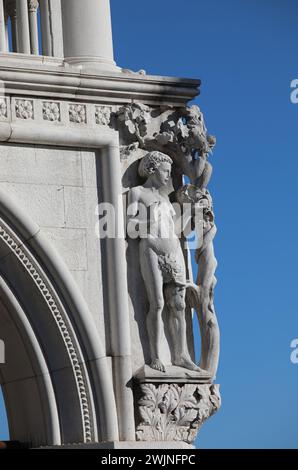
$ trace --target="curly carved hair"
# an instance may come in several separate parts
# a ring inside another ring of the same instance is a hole
[[[147,178],[154,173],[161,163],[165,162],[170,164],[170,165],[174,164],[171,158],[167,155],[161,152],[157,151],[152,151],[145,155],[140,162],[138,171],[140,176],[143,178]]]

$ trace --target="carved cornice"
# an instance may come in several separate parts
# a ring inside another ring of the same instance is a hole
[[[74,99],[97,103],[118,104],[129,103],[133,100],[142,101],[147,104],[159,104],[161,100],[164,105],[183,106],[198,95],[199,91],[200,81],[198,80],[156,76],[120,73],[105,73],[91,75],[80,71],[76,67],[65,66],[63,60],[51,57],[29,56],[22,57],[9,54],[1,54],[0,61],[0,67],[1,77],[7,93],[24,95],[24,90],[28,90],[28,94],[35,97],[39,95],[45,98],[53,96],[57,99]]]

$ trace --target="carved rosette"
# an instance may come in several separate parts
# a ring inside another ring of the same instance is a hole
[[[6,98],[0,98],[0,119],[6,119],[8,117],[8,113],[7,102]]]
[[[138,404],[139,423],[136,430],[136,437],[138,441],[183,441],[190,444],[196,439],[199,430],[203,423],[219,409],[221,405],[221,401],[218,385],[202,384],[156,384],[147,383],[140,385],[141,395]]]
[[[69,116],[70,122],[76,123],[79,124],[86,124],[87,120],[86,106],[82,104],[71,104],[69,107]]]
[[[95,108],[95,112],[96,124],[101,125],[107,126],[110,124],[111,118],[112,109],[111,107],[103,106],[96,106]]]
[[[20,119],[27,120],[34,119],[34,111],[33,102],[32,100],[28,100],[18,99],[15,104],[16,117]]]
[[[47,121],[55,122],[59,122],[61,120],[60,111],[60,104],[55,102],[44,102],[43,105],[43,119]]]

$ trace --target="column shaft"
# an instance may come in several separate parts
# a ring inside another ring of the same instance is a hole
[[[37,14],[38,6],[38,2],[37,0],[29,1],[29,17],[30,31],[31,49],[31,53],[35,55],[39,55],[39,44],[38,29]]]
[[[111,23],[110,4],[109,0],[90,0],[83,2],[80,0],[72,0],[70,8],[69,0],[61,0],[64,43],[64,53],[65,59],[68,63],[80,66],[94,66],[103,70],[117,70],[113,58],[112,32]]]
[[[27,54],[31,54],[30,37],[29,26],[28,5],[27,0],[16,0],[17,19],[18,29],[18,52]]]
[[[11,16],[11,21],[12,39],[12,52],[17,52],[18,50],[18,33],[17,22],[17,18],[16,14],[13,16]]]
[[[6,50],[6,31],[5,18],[4,13],[3,0],[0,0],[0,52],[5,52]]]
[[[9,18],[7,14],[5,12],[5,28],[6,44],[6,52],[9,52],[9,37],[8,24]]]
[[[40,2],[41,23],[42,37],[42,51],[43,55],[50,56],[54,55],[53,54],[52,45],[52,41],[50,23],[50,15],[49,4],[48,0],[44,0]]]

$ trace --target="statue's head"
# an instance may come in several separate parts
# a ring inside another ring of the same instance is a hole
[[[139,175],[143,178],[149,178],[154,179],[162,186],[167,184],[170,178],[171,174],[171,169],[173,161],[169,156],[163,153],[157,151],[153,151],[145,155],[142,159],[139,166]]]

